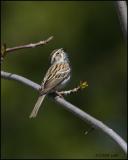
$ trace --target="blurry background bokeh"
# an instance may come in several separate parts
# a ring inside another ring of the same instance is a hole
[[[1,21],[1,43],[6,43],[7,47],[11,47],[43,40],[53,35],[54,39],[44,46],[37,47],[32,49],[26,49],[17,51],[7,56],[2,66],[2,70],[21,75],[40,84],[46,71],[49,66],[49,55],[53,49],[60,48],[65,48],[69,56],[72,68],[72,79],[65,89],[70,89],[78,85],[81,80],[86,80],[89,85],[85,90],[76,94],[69,95],[66,99],[88,113],[102,121],[114,130],[126,140],[126,71],[126,45],[124,41],[122,32],[116,10],[113,2],[90,1],[74,1],[70,2],[66,1],[61,2],[57,1],[44,1],[12,2],[7,1],[2,2]],[[2,121],[1,154],[2,158],[98,158],[97,154],[109,154],[106,158],[114,156],[117,158],[125,158],[124,153],[114,141],[100,131],[95,130],[86,135],[83,133],[90,128],[90,126],[70,113],[50,99],[46,98],[42,106],[36,119],[29,119],[29,115],[33,108],[38,96],[37,92],[31,88],[14,81],[2,80],[1,83],[1,117]]]

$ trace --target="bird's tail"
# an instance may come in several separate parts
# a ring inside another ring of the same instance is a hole
[[[39,97],[30,115],[29,118],[35,118],[37,115],[39,109],[46,95],[43,95],[39,96]]]

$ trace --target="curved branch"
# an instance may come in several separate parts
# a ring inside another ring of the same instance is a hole
[[[124,36],[127,40],[127,6],[126,1],[115,1],[115,3],[116,7],[120,22],[124,35]]]
[[[66,109],[84,121],[92,125],[93,127],[102,131],[105,133],[110,137],[122,148],[125,153],[127,153],[127,145],[125,141],[114,131],[102,122],[93,117],[87,113],[83,111],[74,105],[68,102],[64,99],[59,97],[60,96],[56,96],[55,95],[54,100]],[[38,91],[39,90],[41,86],[35,83],[28,79],[18,75],[9,73],[2,71],[1,72],[1,77],[5,79],[15,80],[21,82],[21,83],[31,87],[34,89]]]
[[[31,87],[36,90],[39,90],[41,86],[36,83],[35,83],[28,79],[18,75],[6,72],[2,71],[1,72],[1,77],[4,79],[8,79],[18,81],[26,85]]]

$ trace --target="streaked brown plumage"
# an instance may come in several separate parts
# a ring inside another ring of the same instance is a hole
[[[67,55],[62,48],[61,49],[57,49],[52,52],[51,55],[51,66],[48,70],[44,77],[44,79],[41,85],[41,88],[40,95],[37,101],[31,114],[30,113],[30,118],[35,118],[41,105],[45,97],[49,92],[53,92],[57,91],[57,90],[62,88],[67,82],[70,78],[70,73],[71,71],[68,58],[67,59]]]

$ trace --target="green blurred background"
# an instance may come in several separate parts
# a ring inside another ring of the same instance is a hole
[[[53,35],[54,39],[46,45],[31,49],[26,49],[17,51],[7,56],[2,66],[2,70],[18,74],[30,79],[40,84],[46,71],[49,66],[49,55],[53,49],[64,47],[69,55],[72,68],[72,77],[70,82],[65,89],[70,89],[78,85],[80,80],[86,80],[90,86],[78,94],[69,95],[66,99],[88,113],[102,121],[114,130],[126,140],[126,120],[127,122],[126,107],[126,47],[116,10],[113,2],[105,1],[104,2],[98,1],[62,1],[64,2],[56,1],[30,1],[26,2],[7,1],[2,2],[1,21],[1,41],[9,47],[36,42],[43,40]],[[90,128],[90,126],[64,109],[49,98],[46,98],[40,111],[37,118],[33,120],[29,119],[29,115],[33,108],[38,96],[37,92],[31,88],[14,81],[2,80],[1,83],[2,88],[1,91],[2,100],[1,105],[2,130],[1,145],[1,154],[2,158],[89,158],[118,158],[126,158],[123,152],[117,144],[101,131],[95,130],[86,135],[83,133]],[[100,155],[105,153],[107,156]]]

